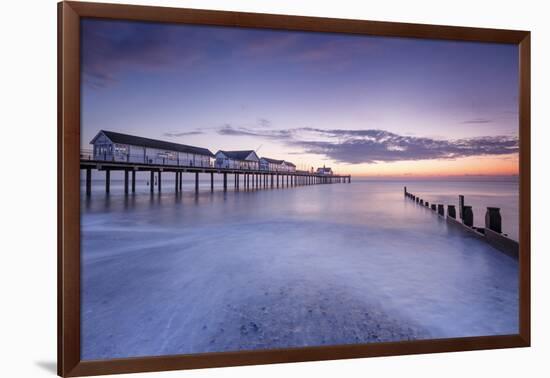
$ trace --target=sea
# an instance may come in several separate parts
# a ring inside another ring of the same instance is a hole
[[[163,178],[162,192],[150,193],[146,177],[138,180],[136,194],[124,195],[122,181],[116,177],[107,196],[101,179],[95,178],[91,197],[81,196],[81,358],[85,360],[268,349],[510,334],[518,334],[518,262],[465,232],[452,227],[430,210],[404,198],[403,188],[431,203],[458,204],[458,195],[464,195],[466,204],[473,206],[475,225],[483,226],[486,206],[500,207],[504,232],[517,241],[519,189],[516,178],[495,179],[379,180],[353,178],[351,183],[235,191],[231,176],[226,193],[218,180],[212,193],[206,175],[201,180],[199,194],[195,194],[192,177],[185,177],[183,192],[175,193],[173,180]]]

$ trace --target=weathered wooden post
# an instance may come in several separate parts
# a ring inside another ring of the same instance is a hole
[[[423,198],[422,200],[421,198],[419,202],[422,207],[424,203]]]
[[[278,189],[279,187],[279,174],[277,174],[276,177],[276,185]]]
[[[182,189],[182,184],[183,178],[182,180],[183,175],[183,171],[180,171],[179,174],[179,190],[181,193]]]
[[[427,200],[425,203],[426,208],[427,207],[429,207],[429,203]]]
[[[175,173],[175,191],[177,194],[179,185],[178,181],[178,177],[179,175],[177,171]]]
[[[435,204],[431,204],[431,209],[432,211],[436,211],[436,205]]]
[[[211,172],[210,175],[211,176],[210,179],[210,184],[211,192],[215,191],[214,190],[214,172]]]
[[[464,214],[463,216],[464,210],[464,195],[459,195],[459,218],[462,219],[464,218]]]
[[[195,172],[195,192],[198,193],[199,191],[199,172]]]
[[[408,193],[407,192],[407,188],[405,185],[404,190],[404,196],[407,197]]]
[[[498,233],[502,233],[502,221],[500,212],[500,208],[494,207],[487,207],[487,211],[485,217],[485,227],[493,231]]]
[[[136,185],[136,171],[134,170],[132,170],[132,193],[135,193]]]
[[[463,206],[463,216],[462,221],[463,219],[463,224],[470,227],[473,227],[473,215],[472,206]]]
[[[223,175],[223,187],[224,191],[227,191],[227,172],[224,172]]]
[[[437,205],[438,213],[440,216],[444,216],[444,206],[443,204],[439,204]]]
[[[86,168],[86,195],[89,196],[91,195],[91,177],[92,173],[91,172],[91,168]]]
[[[158,175],[158,189],[159,193],[161,191],[162,181],[162,172],[163,171],[159,170]]]
[[[454,205],[448,205],[447,208],[447,212],[448,216],[454,219],[456,219],[456,210]]]
[[[154,172],[152,169],[150,172],[150,192],[153,193],[154,191]]]

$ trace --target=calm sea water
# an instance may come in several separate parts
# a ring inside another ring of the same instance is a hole
[[[467,204],[473,205],[477,224],[482,224],[485,206],[501,206],[504,231],[517,238],[518,200],[518,182],[458,181],[449,182],[423,181],[389,182],[356,180],[351,183],[241,192],[203,191],[195,196],[188,181],[184,193],[176,195],[170,181],[164,184],[162,194],[149,195],[147,186],[140,181],[136,195],[124,196],[119,182],[113,183],[111,195],[106,196],[98,182],[90,199],[82,196],[82,359],[93,359],[357,343],[518,333],[518,263],[483,242],[451,227],[430,211],[403,198],[403,187],[431,202],[458,203],[458,194],[465,194]]]

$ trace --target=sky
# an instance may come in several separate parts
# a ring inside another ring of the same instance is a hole
[[[258,155],[294,162],[300,170],[329,165],[337,173],[371,177],[518,175],[518,51],[516,45],[396,38],[342,34],[84,19],[81,28],[81,148],[90,149],[89,141],[102,129],[208,148],[214,153],[220,150],[256,150]]]

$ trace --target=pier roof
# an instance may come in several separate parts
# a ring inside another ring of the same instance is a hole
[[[176,143],[141,137],[110,131],[102,130],[98,133],[98,137],[102,133],[110,139],[114,143],[133,145],[142,147],[146,147],[180,152],[189,153],[214,157],[213,153],[209,149]],[[89,143],[94,143],[97,136]]]
[[[268,158],[267,157],[263,157],[260,159],[267,161],[268,163],[279,164],[283,164],[284,160],[280,160]]]
[[[235,160],[243,160],[241,161],[247,160],[248,157],[252,154],[254,154],[257,158],[257,156],[254,150],[231,151],[230,151],[221,150],[217,152],[222,153],[229,158]]]

